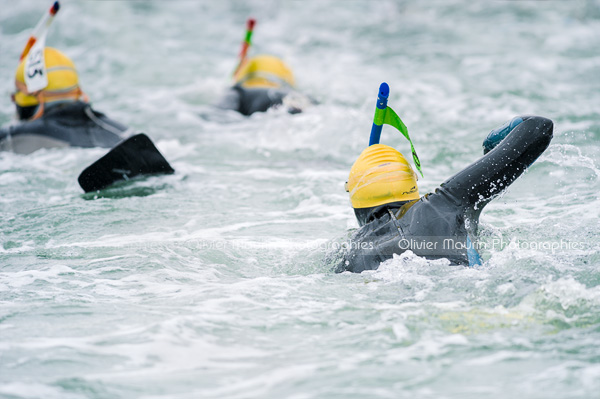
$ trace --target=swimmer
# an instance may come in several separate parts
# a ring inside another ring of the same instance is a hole
[[[47,84],[43,89],[33,92],[29,91],[25,80],[26,58],[21,61],[15,73],[15,92],[11,95],[16,108],[17,122],[0,129],[0,150],[11,151],[22,154],[28,154],[42,148],[65,147],[98,147],[111,148],[129,135],[127,127],[92,109],[87,97],[80,87],[78,74],[72,60],[59,50],[46,46],[43,50],[44,71],[47,77]]]
[[[255,23],[253,19],[249,19],[247,32],[240,56],[240,61],[233,76],[234,84],[216,105],[218,108],[234,110],[244,115],[249,116],[256,112],[264,112],[271,108],[283,106],[291,113],[298,113],[315,102],[295,90],[295,79],[291,69],[280,58],[273,55],[262,55],[247,57],[247,52],[250,46],[252,33]]]
[[[335,268],[336,272],[350,271],[359,273],[365,270],[376,270],[382,262],[408,250],[427,259],[448,259],[452,264],[473,266],[482,263],[474,244],[481,212],[485,206],[518,178],[548,147],[553,135],[553,121],[537,116],[522,116],[514,118],[502,127],[492,131],[484,141],[484,156],[445,181],[433,192],[420,196],[417,184],[417,175],[403,155],[394,148],[378,143],[383,123],[396,126],[410,142],[406,128],[398,116],[387,105],[389,87],[384,82],[380,89],[370,144],[360,155],[351,169],[346,188],[360,228],[352,237]],[[412,155],[416,166],[420,171],[420,163],[411,142]]]
[[[98,147],[113,148],[109,152],[85,169],[78,178],[80,186],[87,192],[100,190],[120,180],[128,180],[134,177],[153,174],[172,174],[174,170],[146,135],[142,133],[132,135],[127,127],[92,109],[79,83],[79,78],[73,61],[59,50],[44,46],[50,25],[60,8],[59,2],[55,1],[35,27],[21,55],[15,76],[15,91],[11,97],[15,104],[18,122],[0,129],[0,150],[7,150],[22,154],[28,154],[42,148],[65,147]]]

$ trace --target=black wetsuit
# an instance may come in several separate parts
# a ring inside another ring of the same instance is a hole
[[[77,101],[46,106],[44,114],[41,118],[31,121],[25,121],[16,125],[0,128],[0,150],[6,150],[24,154],[28,154],[41,148],[62,147],[72,146],[77,147],[98,147],[111,148],[124,138],[127,127],[110,119],[103,114],[92,109],[89,104]]]
[[[293,91],[291,89],[277,88],[243,88],[240,84],[236,84],[229,90],[216,106],[223,109],[230,109],[239,112],[244,115],[248,116],[256,112],[266,112],[269,108],[281,105],[285,97]],[[287,110],[291,113],[296,113],[301,112],[301,108],[291,107]]]
[[[479,257],[472,242],[477,232],[479,216],[484,206],[513,182],[540,156],[550,143],[553,133],[553,122],[543,117],[523,116],[523,122],[518,125],[493,149],[477,161],[444,182],[432,193],[427,194],[417,200],[391,203],[371,208],[355,209],[360,228],[351,239],[335,269],[338,273],[344,271],[358,272],[377,269],[380,263],[408,250],[429,259],[447,258],[454,264],[467,265],[477,264]]]

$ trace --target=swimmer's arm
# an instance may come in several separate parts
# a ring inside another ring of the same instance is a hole
[[[542,117],[530,116],[523,116],[521,121],[512,130],[506,129],[502,133],[502,128],[495,131],[500,133],[496,140],[489,145],[486,155],[449,179],[441,185],[442,189],[458,200],[465,206],[473,206],[478,203],[484,205],[514,182],[544,151],[548,146],[553,136],[553,124],[551,120]],[[490,139],[491,133],[486,140]],[[486,143],[484,141],[484,152]]]

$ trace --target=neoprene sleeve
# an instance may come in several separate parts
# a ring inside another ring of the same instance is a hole
[[[515,181],[543,152],[548,147],[553,135],[553,124],[551,120],[542,117],[532,116],[525,116],[520,124],[503,140],[496,147],[481,158],[441,184],[442,188],[448,193],[460,200],[465,207],[473,207],[477,204],[481,207],[488,203],[494,196],[500,194],[504,189]]]

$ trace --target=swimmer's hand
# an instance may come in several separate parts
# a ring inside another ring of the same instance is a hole
[[[515,117],[510,121],[506,123],[500,127],[491,131],[486,138],[483,143],[483,153],[486,154],[494,148],[518,125],[524,121],[521,117]]]

